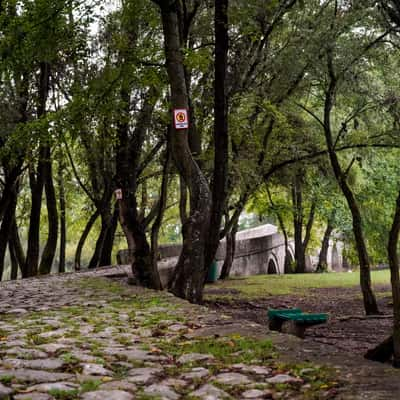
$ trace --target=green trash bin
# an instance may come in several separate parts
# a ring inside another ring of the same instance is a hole
[[[206,283],[213,283],[217,281],[218,279],[218,271],[217,262],[214,260],[209,268],[208,272],[207,277]]]

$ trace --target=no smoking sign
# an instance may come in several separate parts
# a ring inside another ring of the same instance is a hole
[[[188,129],[189,125],[188,114],[188,110],[186,109],[174,109],[174,125],[175,129]]]

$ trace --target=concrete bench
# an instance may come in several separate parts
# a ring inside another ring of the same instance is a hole
[[[281,332],[291,333],[301,338],[304,338],[306,328],[319,324],[326,323],[328,318],[328,314],[315,314],[303,313],[299,308],[295,308],[291,309],[271,309],[268,311],[269,329]]]

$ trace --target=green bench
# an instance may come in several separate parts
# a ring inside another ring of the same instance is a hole
[[[301,338],[304,338],[306,328],[319,324],[326,323],[329,315],[320,313],[316,314],[303,313],[300,309],[296,308],[291,309],[271,309],[268,311],[269,329],[281,332],[284,331],[295,335]]]

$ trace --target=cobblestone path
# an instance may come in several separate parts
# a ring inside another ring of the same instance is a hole
[[[31,400],[67,400],[196,399],[208,400],[233,398],[246,399],[325,399],[336,397],[338,384],[324,368],[311,365],[288,366],[279,362],[270,340],[251,338],[236,334],[230,319],[203,307],[191,305],[164,292],[160,293],[126,285],[121,277],[128,271],[122,266],[88,272],[35,278],[0,284],[0,399]],[[247,322],[245,328],[251,328],[252,324]]]

